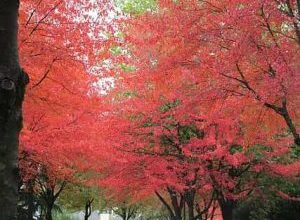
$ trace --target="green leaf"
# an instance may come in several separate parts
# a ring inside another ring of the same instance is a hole
[[[121,8],[121,10],[128,14],[140,15],[148,11],[155,11],[157,7],[157,1],[155,0],[115,0],[117,7]]]
[[[122,48],[118,46],[114,46],[109,49],[109,50],[112,55],[116,56],[121,54],[122,52]]]

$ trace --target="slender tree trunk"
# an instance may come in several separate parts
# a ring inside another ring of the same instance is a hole
[[[235,207],[235,202],[233,201],[226,200],[228,201],[223,201],[219,202],[221,210],[223,220],[233,220],[233,211]]]
[[[52,215],[53,204],[49,204],[47,205],[46,216],[45,214],[46,220],[53,220]]]
[[[183,220],[186,220],[186,204],[184,202],[183,209]]]
[[[294,143],[299,146],[300,146],[300,135],[297,131],[297,129],[295,124],[292,119],[288,110],[287,103],[286,99],[285,98],[282,102],[282,106],[280,107],[267,103],[263,104],[267,107],[271,109],[281,116],[282,116],[286,123],[294,138]]]
[[[90,199],[86,201],[85,207],[85,211],[84,220],[88,220],[88,219],[90,216],[92,212],[92,205],[93,199]]]
[[[27,202],[28,206],[27,213],[27,220],[33,220],[33,217],[35,213],[36,209],[36,207],[34,203],[35,202],[34,199],[34,193],[33,184],[31,181],[28,183],[28,187],[27,198],[28,198]]]
[[[22,126],[22,103],[24,95],[25,86],[28,81],[28,77],[21,69],[19,65],[17,41],[17,24],[19,0],[1,0],[0,3],[0,83],[0,220],[15,220],[17,215],[17,207],[18,195],[17,190],[18,186],[17,175],[17,162],[19,134]]]
[[[46,220],[54,220],[52,219],[52,215],[51,211],[48,211],[47,209],[46,216]]]
[[[127,220],[127,212],[126,208],[121,208],[122,210],[122,218],[123,220]]]
[[[155,193],[164,206],[166,207],[169,213],[169,216],[170,220],[182,220],[181,216],[181,212],[179,217],[177,214],[179,212],[178,207],[173,200],[172,202],[172,206],[168,204],[168,203],[156,190]],[[172,200],[172,198],[170,199]],[[174,201],[174,198],[173,199]]]
[[[33,198],[31,197],[30,196],[28,203],[28,207],[27,216],[28,220],[32,220],[35,212],[35,207],[33,202]]]
[[[34,203],[34,192],[33,187],[31,182],[29,182],[27,186],[28,187],[28,191],[24,192],[24,191],[21,192],[26,194],[24,198],[27,206],[26,213],[26,219],[22,218],[18,218],[18,220],[33,220],[33,217],[35,213],[36,209],[36,207]],[[23,212],[25,211],[23,210],[22,210]],[[19,212],[18,214],[20,214]],[[20,194],[20,191],[19,192]]]
[[[188,211],[188,220],[194,220],[195,217],[194,212],[195,206],[194,202],[195,198],[195,193],[193,190],[188,192],[185,195],[185,200],[187,205]]]

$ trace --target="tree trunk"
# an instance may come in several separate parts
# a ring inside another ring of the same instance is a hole
[[[85,211],[84,220],[88,220],[89,216],[90,217],[92,213],[92,205],[93,199],[89,199],[91,200],[87,200],[85,206]]]
[[[37,207],[35,203],[34,194],[33,188],[31,183],[27,184],[28,189],[24,190],[23,191],[19,189],[19,203],[20,201],[22,205],[19,204],[18,209],[18,220],[33,220],[34,215],[37,209]]]
[[[32,186],[30,186],[30,191],[28,193],[28,209],[27,214],[28,220],[32,220],[36,210],[36,207],[34,203],[34,192],[32,188]]]
[[[122,207],[121,209],[122,211],[121,216],[123,220],[127,220],[127,212],[126,208]]]
[[[54,220],[52,218],[52,214],[53,204],[48,204],[45,217],[46,217],[46,220]]]
[[[188,219],[190,220],[194,220],[195,218],[195,192],[196,194],[195,190],[191,190],[185,194],[185,199],[188,209]]]
[[[193,190],[191,190],[185,193],[185,201],[187,205],[188,211],[188,220],[194,220],[195,217],[194,212],[195,206],[194,202],[195,198],[195,191]]]
[[[22,125],[22,103],[24,95],[25,86],[28,82],[28,77],[21,69],[19,65],[17,41],[17,32],[18,26],[17,22],[18,14],[19,0],[0,0],[0,49],[1,53],[0,58],[0,220],[16,220],[18,195],[17,191],[18,187],[17,174],[17,162],[19,135]]]
[[[280,107],[272,104],[266,103],[264,105],[269,108],[276,112],[278,114],[283,117],[286,123],[294,138],[294,143],[299,146],[300,146],[300,136],[298,132],[296,126],[293,121],[288,110],[287,104],[287,100],[284,98],[282,102],[282,106]]]
[[[169,196],[170,194],[171,202],[172,206],[168,204],[166,200],[156,191],[155,192],[155,193],[164,206],[166,207],[170,215],[169,216],[170,219],[173,220],[182,220],[181,213],[181,212],[183,208],[184,202],[180,202],[178,203],[183,203],[178,205],[177,197],[171,194],[173,193],[169,190],[168,189]]]
[[[226,200],[228,201],[223,201],[219,202],[222,214],[222,216],[223,220],[233,220],[233,211],[235,206],[235,202],[233,201],[232,201]]]

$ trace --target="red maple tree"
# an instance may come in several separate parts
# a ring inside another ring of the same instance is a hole
[[[247,178],[240,178],[239,173],[259,172],[265,169],[269,172],[282,173],[287,169],[292,176],[299,172],[299,164],[293,161],[290,165],[277,164],[270,158],[285,154],[292,150],[292,138],[295,145],[299,146],[299,134],[296,126],[299,97],[297,90],[299,86],[299,66],[297,61],[299,57],[299,31],[296,1],[262,1],[258,0],[250,3],[245,1],[193,1],[184,2],[158,1],[158,10],[125,20],[121,26],[126,36],[121,40],[117,37],[111,40],[108,45],[118,46],[130,51],[110,58],[117,64],[133,65],[134,69],[124,68],[125,71],[115,71],[116,89],[112,92],[111,123],[115,123],[111,132],[114,137],[109,136],[110,143],[121,149],[121,154],[118,158],[120,165],[114,160],[111,165],[113,178],[111,183],[117,186],[131,185],[134,190],[140,189],[141,183],[150,183],[142,189],[148,192],[164,187],[172,199],[180,214],[182,207],[180,200],[186,184],[181,172],[193,172],[193,168],[201,170],[202,164],[181,163],[176,156],[187,153],[187,158],[193,155],[201,161],[219,161],[219,166],[212,166],[211,170],[206,167],[202,175],[208,175],[210,187],[216,189],[217,197],[224,219],[231,219],[235,201],[253,190],[256,181],[242,184]],[[216,128],[214,137],[196,141],[184,153],[177,127],[194,125],[197,121]],[[270,160],[252,161],[253,157],[244,155],[246,151],[257,145],[269,146],[272,153],[266,153]],[[173,147],[174,153],[169,149],[167,156],[161,158],[162,137],[166,136],[168,145]],[[203,155],[195,150],[200,147],[213,147]],[[233,146],[241,148],[241,152],[233,154],[229,152]],[[220,141],[216,137],[221,134],[226,135],[225,140]],[[129,173],[138,173],[130,178]],[[116,143],[111,141],[117,136]],[[199,186],[204,187],[203,181]]]

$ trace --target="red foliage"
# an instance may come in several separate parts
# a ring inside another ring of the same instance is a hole
[[[110,177],[104,182],[121,191],[129,188],[135,193],[140,190],[141,196],[153,191],[170,187],[177,192],[183,192],[193,185],[194,189],[203,189],[207,192],[214,188],[224,197],[233,201],[247,195],[255,187],[255,182],[236,174],[242,171],[255,173],[265,170],[278,173],[288,169],[287,175],[296,175],[299,171],[299,166],[291,160],[288,166],[279,165],[272,159],[286,154],[291,151],[292,140],[299,147],[299,136],[297,124],[299,117],[299,94],[297,90],[299,86],[299,26],[295,23],[297,18],[296,1],[292,1],[282,9],[282,1],[268,1],[262,0],[250,1],[176,1],[159,1],[158,10],[137,17],[133,16],[119,26],[125,34],[124,39],[115,38],[109,41],[109,45],[118,45],[130,51],[117,56],[111,56],[111,62],[135,65],[136,71],[131,72],[115,71],[115,89],[110,93],[111,114],[106,115],[111,123],[109,145],[114,145],[116,158],[109,165]],[[192,138],[186,143],[180,143],[179,126],[193,126],[205,133],[204,138]],[[259,160],[249,153],[254,146],[265,146],[269,148]],[[240,151],[234,153],[229,152],[233,146],[241,147]],[[169,140],[165,140],[167,144],[161,142],[165,135]],[[169,145],[170,149],[164,149]]]
[[[39,1],[27,0],[22,2],[20,14],[20,44],[21,62],[31,79],[25,102],[25,119],[21,147],[37,155],[36,160],[44,163],[59,176],[72,176],[75,169],[82,172],[89,170],[101,172],[102,177],[101,184],[111,188],[121,198],[129,195],[137,199],[159,191],[182,196],[186,199],[194,192],[196,204],[202,205],[209,196],[216,194],[211,200],[219,200],[221,208],[224,201],[234,202],[252,191],[256,183],[251,177],[262,171],[268,171],[273,174],[294,177],[299,171],[299,162],[290,161],[288,165],[279,164],[272,159],[290,153],[292,140],[298,148],[300,142],[297,124],[299,117],[299,47],[300,37],[296,1],[290,1],[283,7],[281,1],[262,0],[216,1],[181,1],[159,0],[157,11],[129,17],[114,25],[88,15],[95,7],[103,18],[114,8],[108,1]],[[100,101],[94,94],[96,77],[91,67],[101,69],[101,76],[113,77],[114,89]],[[134,65],[136,71],[123,71],[116,67],[121,65]],[[119,55],[113,55],[110,50],[112,46],[120,46],[124,51]],[[263,146],[269,149],[262,152],[255,152],[255,146]],[[109,64],[100,67],[100,59],[107,59]],[[107,40],[103,36],[103,31],[111,34]],[[124,37],[117,36],[116,31],[123,31]],[[255,153],[262,153],[258,159]],[[34,172],[28,166],[27,172]]]
[[[72,179],[75,171],[84,172],[95,167],[100,153],[97,146],[100,141],[98,133],[101,129],[97,123],[100,117],[100,101],[93,91],[94,83],[98,80],[99,74],[91,71],[91,67],[95,65],[95,42],[101,42],[99,35],[100,29],[95,29],[102,21],[90,15],[95,8],[100,12],[99,2],[77,1],[51,1],[23,0],[20,7],[19,47],[21,64],[30,77],[30,83],[27,89],[24,106],[24,125],[21,137],[20,151],[32,152],[32,160],[47,167],[49,178],[68,180]],[[20,165],[24,175],[32,175],[27,163]],[[103,3],[102,10],[106,6],[110,5]]]

